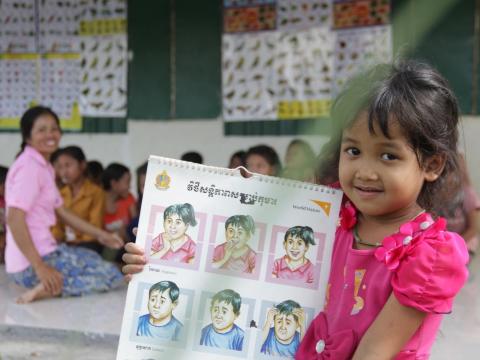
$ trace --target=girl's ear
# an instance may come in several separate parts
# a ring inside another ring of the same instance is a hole
[[[426,159],[424,166],[425,180],[429,182],[432,182],[438,179],[441,174],[442,173],[446,163],[446,154],[438,154],[430,157]]]

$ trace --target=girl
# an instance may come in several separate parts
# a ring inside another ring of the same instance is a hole
[[[116,163],[112,163],[103,171],[102,178],[103,187],[106,193],[106,211],[104,217],[104,223],[107,230],[116,232],[126,240],[126,228],[133,218],[137,216],[136,200],[130,192],[131,175],[129,169],[123,165]]]
[[[55,296],[77,296],[93,292],[109,290],[121,284],[121,274],[114,265],[103,261],[95,252],[85,249],[63,245],[58,245],[50,230],[55,223],[57,217],[64,223],[74,229],[98,239],[101,244],[114,248],[122,247],[121,239],[84,221],[63,206],[63,201],[55,184],[54,170],[49,161],[51,154],[57,150],[61,135],[58,116],[49,108],[37,106],[26,111],[20,121],[22,137],[21,151],[8,172],[6,183],[7,228],[6,269],[10,279],[16,283],[29,289],[16,302],[23,303]]]
[[[310,260],[305,256],[308,250],[310,245],[314,246],[315,244],[313,230],[307,226],[294,226],[296,227],[289,228],[285,234],[283,243],[286,255],[281,258],[275,260],[272,272],[272,275],[276,278],[292,280],[300,280],[306,283],[313,283],[314,279],[314,267]]]
[[[151,258],[168,260],[177,262],[190,263],[194,260],[196,247],[195,243],[186,232],[188,229],[189,225],[194,226],[197,224],[193,207],[189,203],[177,204],[171,205],[164,210],[164,232],[153,239],[151,247]]]
[[[132,230],[138,227],[139,217],[143,196],[144,189],[145,185],[147,168],[148,166],[148,162],[144,162],[143,164],[139,166],[136,170],[137,186],[137,192],[138,196],[136,205],[137,209],[137,216],[132,219],[128,225],[126,230],[126,234],[129,242],[135,242],[135,237]]]
[[[260,145],[249,148],[245,156],[245,163],[247,168],[250,172],[255,173],[272,176],[277,176],[281,173],[282,169],[281,163],[277,153],[272,147],[265,145]]]
[[[56,173],[65,185],[61,188],[60,193],[63,199],[65,207],[84,220],[97,227],[103,228],[103,220],[105,205],[105,194],[103,190],[86,177],[86,171],[87,164],[85,155],[81,148],[74,146],[69,146],[59,150],[55,162],[57,169]],[[59,220],[52,231],[57,241],[66,241],[71,245],[80,245],[101,253],[103,247],[98,242],[94,237],[84,233],[74,231]]]
[[[215,247],[212,262],[214,268],[218,268],[228,270],[247,273],[253,273],[256,261],[256,255],[255,251],[251,249],[248,243],[255,230],[255,224],[253,218],[248,215],[235,215],[228,218],[225,223],[225,234],[226,242]]]
[[[296,359],[352,359],[356,360],[403,359],[427,359],[443,314],[450,312],[454,298],[466,280],[468,255],[463,239],[458,235],[445,230],[445,221],[440,218],[436,220],[426,211],[435,211],[441,204],[435,203],[434,196],[445,190],[444,179],[457,168],[458,109],[456,100],[446,81],[429,66],[413,62],[403,62],[393,66],[379,66],[354,81],[337,99],[332,109],[334,132],[322,158],[330,160],[323,165],[330,175],[334,172],[346,197],[341,213],[341,224],[336,233],[325,308],[312,322],[296,354]],[[139,270],[139,265],[144,261],[138,248],[130,247],[131,254],[125,258],[132,264],[124,268],[124,272],[131,274]]]

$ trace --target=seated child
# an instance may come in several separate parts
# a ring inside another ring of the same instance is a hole
[[[85,155],[82,149],[76,146],[69,146],[57,150],[55,161],[56,173],[59,177],[64,185],[59,189],[64,203],[64,207],[82,219],[99,228],[103,228],[103,219],[105,207],[105,192],[97,185],[92,182],[87,177],[85,172],[87,164]],[[60,219],[57,219],[57,223],[52,229],[52,233],[58,242],[62,242],[66,241],[71,245],[87,247],[101,254],[103,247],[97,239],[87,234],[74,230]]]
[[[179,340],[183,324],[172,315],[173,311],[177,305],[180,291],[178,287],[174,282],[168,281],[161,281],[151,286],[149,293],[148,309],[149,313],[139,317],[136,335],[175,341]]]
[[[265,354],[289,357],[293,357],[296,352],[305,332],[305,318],[304,311],[297,302],[290,300],[286,300],[269,310],[262,334],[264,340],[260,351]]]
[[[256,257],[256,253],[247,244],[255,230],[255,224],[253,218],[248,215],[235,215],[228,218],[225,224],[225,231],[226,241],[215,247],[212,263],[215,268],[247,273],[252,273],[255,267]]]
[[[151,251],[151,258],[169,260],[176,262],[189,263],[193,261],[195,255],[196,245],[186,232],[188,229],[189,225],[194,226],[197,224],[195,217],[194,209],[190,203],[169,205],[163,213],[164,221],[164,232],[160,234],[152,240]]]
[[[4,260],[6,241],[6,237],[5,216],[5,184],[8,168],[4,167],[5,166],[0,166],[0,264],[4,264]]]
[[[292,280],[301,280],[307,283],[313,283],[314,277],[314,267],[310,260],[305,257],[310,245],[315,245],[313,230],[307,226],[296,226],[291,228],[285,233],[284,240],[284,246],[286,254],[284,257],[275,260],[272,272],[272,275],[277,278]]]
[[[241,351],[243,346],[244,335],[244,331],[238,326],[234,322],[240,314],[241,298],[238,293],[230,289],[226,289],[219,292],[214,295],[211,301],[210,311],[212,323],[204,327],[201,332],[200,345],[215,347],[232,350]]]

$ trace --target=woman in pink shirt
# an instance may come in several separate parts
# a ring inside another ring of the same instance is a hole
[[[291,280],[300,280],[306,283],[313,283],[314,279],[314,267],[310,260],[305,256],[308,250],[310,245],[314,246],[315,244],[313,230],[307,226],[296,226],[287,230],[284,237],[284,246],[286,254],[281,258],[275,260],[272,272],[272,275],[277,278]]]
[[[185,263],[190,263],[194,260],[196,247],[195,243],[186,232],[190,226],[194,226],[197,224],[193,207],[188,203],[171,205],[166,208],[163,215],[164,219],[164,232],[153,239],[151,247],[151,259],[160,259]]]
[[[57,150],[61,136],[61,131],[58,117],[51,109],[37,106],[26,111],[20,122],[22,137],[21,151],[8,173],[6,183],[7,233],[6,258],[6,269],[10,278],[18,284],[30,289],[17,300],[21,304],[39,299],[62,295],[67,296],[81,295],[95,291],[105,291],[120,283],[121,275],[114,265],[105,262],[94,252],[87,249],[75,248],[57,244],[49,228],[56,223],[56,216],[73,228],[96,237],[104,245],[116,248],[121,247],[123,242],[117,237],[84,221],[63,207],[63,201],[55,183],[54,171],[49,161],[50,155]]]

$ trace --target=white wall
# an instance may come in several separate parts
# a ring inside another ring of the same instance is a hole
[[[196,150],[202,153],[206,164],[217,166],[227,166],[230,155],[240,149],[245,149],[256,144],[263,143],[273,146],[283,160],[288,143],[295,137],[291,136],[223,136],[223,123],[219,120],[196,120],[194,121],[128,121],[128,132],[124,134],[65,134],[62,139],[61,146],[72,145],[81,146],[89,159],[97,159],[105,165],[114,161],[123,163],[133,170],[139,165],[151,154],[175,158],[179,158],[182,153],[191,150]],[[480,193],[480,168],[479,164],[480,146],[480,117],[465,117],[460,131],[472,180]],[[0,164],[7,166],[11,164],[19,148],[20,140],[20,133],[0,133]],[[311,144],[317,152],[326,140],[325,136],[300,136]]]

